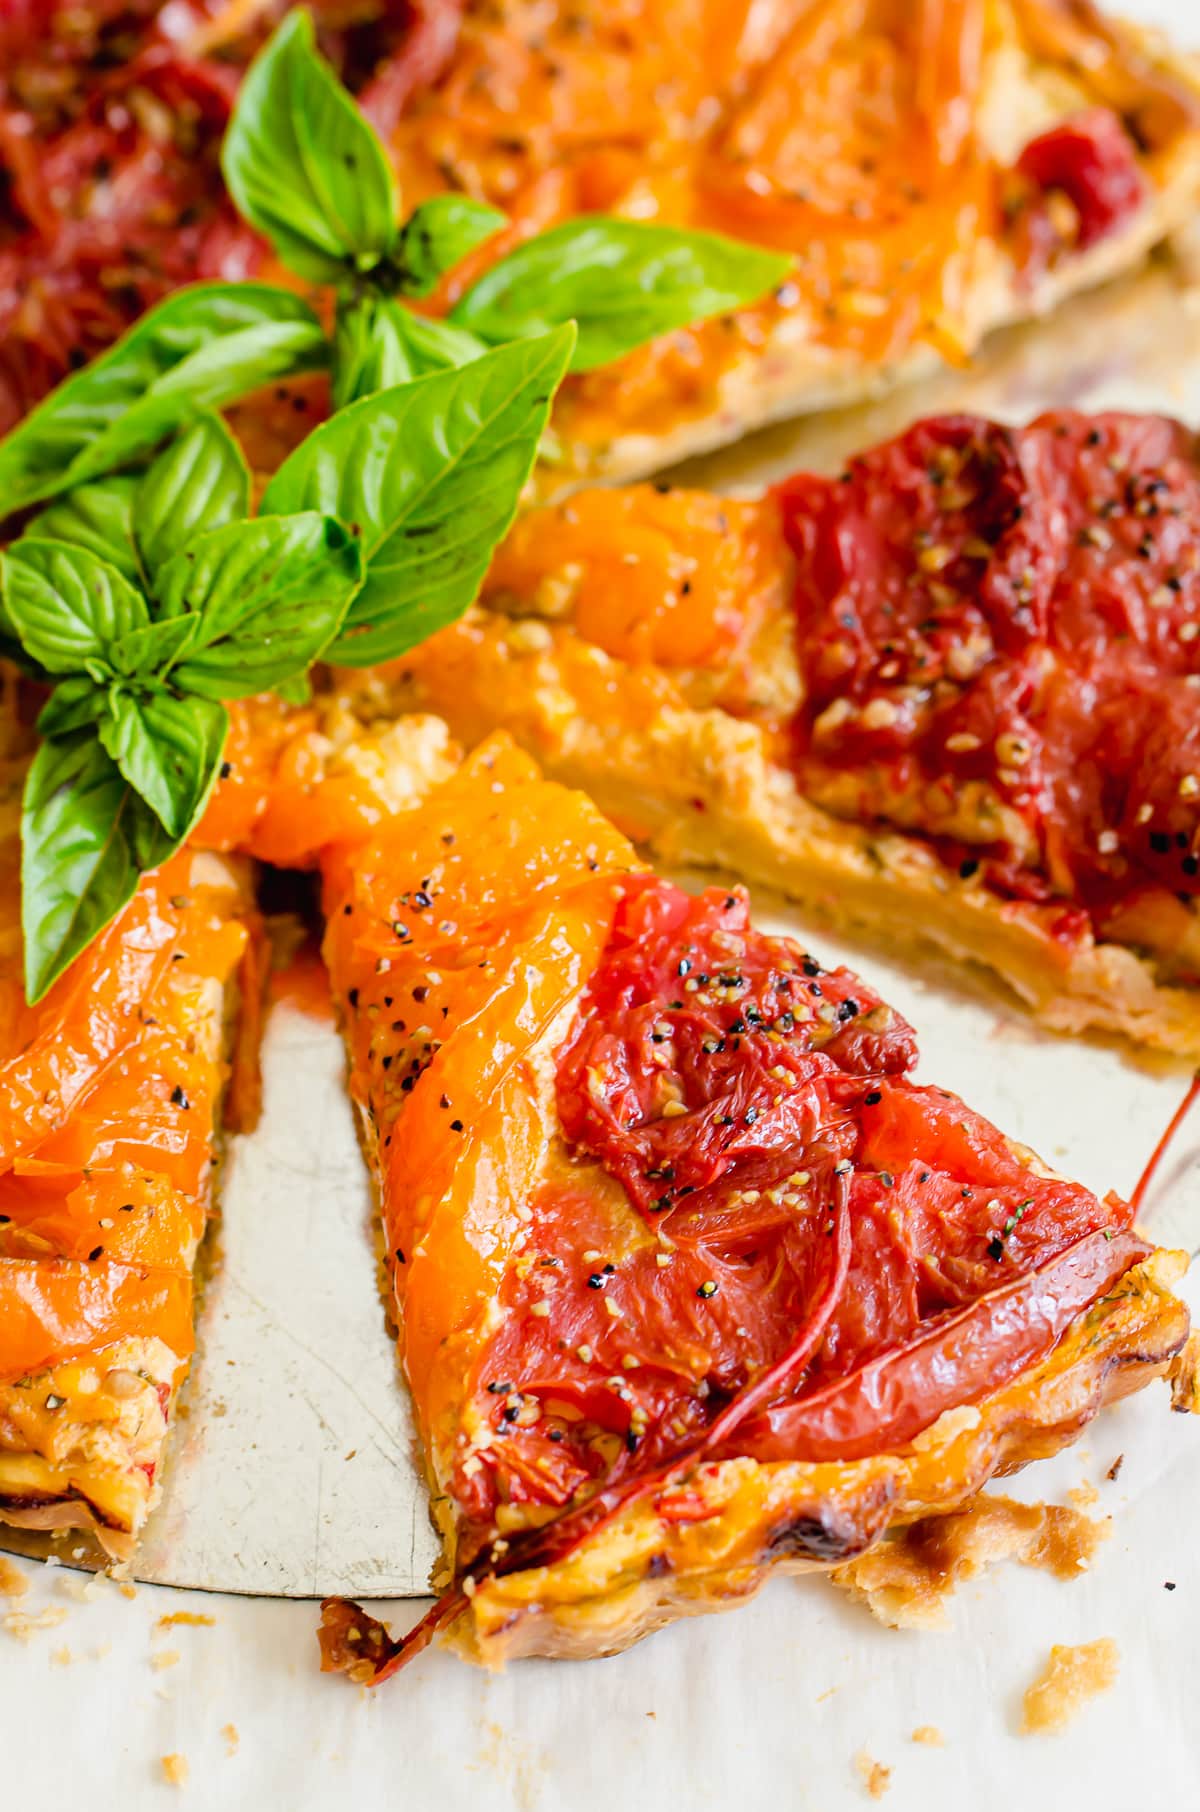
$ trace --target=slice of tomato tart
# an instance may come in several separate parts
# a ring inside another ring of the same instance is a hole
[[[521,1655],[591,1656],[616,1651],[674,1616],[732,1605],[753,1593],[770,1567],[826,1567],[862,1553],[894,1527],[962,1505],[995,1472],[1047,1454],[1075,1435],[1103,1404],[1161,1374],[1186,1338],[1188,1313],[1172,1291],[1185,1259],[1153,1248],[1134,1230],[1131,1206],[1058,1177],[947,1090],[913,1080],[914,1032],[865,982],[787,939],[757,932],[740,887],[690,895],[640,866],[632,847],[583,796],[550,781],[503,735],[490,738],[422,801],[322,855],[326,957],[344,1025],[365,1151],[378,1182],[401,1359],[414,1402],[446,1558],[442,1598],[413,1635],[398,1643],[358,1607],[333,1599],[324,1606],[324,1664],[377,1682],[441,1630],[462,1653],[491,1666]]]
[[[15,757],[0,770],[0,1053],[0,1521],[32,1529],[89,1528],[113,1558],[127,1558],[158,1495],[160,1467],[172,1406],[193,1349],[194,1265],[213,1199],[223,1125],[252,1121],[257,1102],[255,1037],[264,964],[249,855],[280,866],[308,867],[333,837],[363,836],[384,816],[416,801],[458,762],[445,725],[434,719],[377,720],[320,696],[303,708],[266,697],[234,703],[220,784],[191,846],[143,880],[133,900],[34,1008],[26,1006],[21,976],[19,811],[25,760]]]
[[[995,327],[1044,315],[1073,293],[1142,264],[1152,248],[1191,223],[1200,191],[1200,92],[1188,57],[1083,0],[582,0],[558,8],[517,0],[351,7],[314,5],[322,42],[389,148],[406,211],[435,195],[467,195],[502,208],[511,223],[460,263],[421,308],[445,313],[483,278],[470,306],[502,322],[515,285],[522,315],[541,304],[549,321],[577,313],[611,278],[603,249],[575,250],[570,270],[546,285],[543,268],[489,277],[497,260],[535,235],[595,214],[722,233],[787,254],[792,269],[760,303],[660,336],[631,355],[569,377],[555,411],[554,456],[540,468],[544,488],[651,471],[769,420],[850,401],[967,357]],[[220,179],[219,148],[242,72],[284,5],[185,9],[148,0],[133,9],[44,3],[0,20],[0,169],[0,431],[173,287],[203,277],[286,276],[232,210]]]
[[[23,764],[6,764],[0,796],[0,1244],[0,1522],[41,1530],[88,1528],[113,1558],[126,1558],[158,1494],[158,1476],[171,1409],[193,1348],[193,1266],[210,1207],[242,975],[255,969],[253,903],[244,866],[186,848],[143,882],[129,904],[34,1008],[26,1004],[22,981],[17,827]]]
[[[648,472],[772,419],[848,402],[969,355],[992,328],[1044,314],[1074,292],[1139,264],[1152,246],[1192,219],[1200,186],[1200,92],[1185,58],[1082,0],[696,0],[582,0],[550,10],[520,0],[468,0],[456,45],[433,80],[410,91],[389,138],[406,205],[438,193],[464,191],[502,207],[513,223],[454,271],[430,306],[452,306],[502,253],[531,235],[593,212],[723,232],[791,255],[794,268],[762,303],[663,336],[622,360],[568,379],[555,411],[556,458],[542,467],[543,486]]]
[[[657,486],[589,491],[523,516],[495,558],[479,610],[392,669],[396,698],[430,704],[468,741],[504,724],[558,777],[584,788],[665,860],[705,863],[778,887],[839,922],[885,937],[890,948],[925,945],[992,970],[1053,1029],[1115,1031],[1173,1053],[1200,1053],[1200,444],[1192,430],[1163,417],[1053,412],[1020,429],[968,415],[927,419],[828,476],[801,474],[752,501]]]

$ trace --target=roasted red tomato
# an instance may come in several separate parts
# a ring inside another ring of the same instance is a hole
[[[1068,198],[1075,215],[1073,242],[1078,249],[1085,249],[1118,228],[1144,201],[1147,187],[1137,162],[1136,147],[1116,114],[1108,108],[1093,106],[1029,142],[1017,161],[1016,169],[1044,196],[1056,192]]]
[[[796,727],[796,763],[806,791],[836,810],[888,820],[957,844],[956,858],[1007,891],[1035,898],[1055,894],[1091,907],[1130,897],[1149,884],[1191,894],[1200,891],[1200,465],[1192,431],[1166,418],[1057,412],[1018,430],[967,416],[930,419],[859,457],[835,480],[802,474],[779,489],[787,535],[798,559],[797,624],[807,697]]]

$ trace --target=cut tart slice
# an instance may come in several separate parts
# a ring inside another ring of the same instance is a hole
[[[544,487],[650,471],[776,418],[852,401],[971,353],[994,327],[1044,314],[1071,293],[1138,264],[1154,244],[1191,220],[1200,188],[1200,105],[1187,60],[1083,0],[788,0],[586,0],[556,12],[520,0],[466,5],[457,44],[432,81],[408,92],[389,139],[406,206],[448,188],[500,205],[514,223],[455,270],[432,305],[452,305],[503,250],[560,222],[593,211],[723,232],[795,255],[794,271],[765,303],[664,337],[613,365],[568,380],[555,414],[557,457],[542,468]],[[485,280],[462,319],[485,297],[499,312],[507,299],[503,280],[493,300]]]
[[[131,902],[34,1008],[26,1005],[22,984],[17,826],[23,763],[8,763],[0,803],[0,896],[5,930],[0,945],[0,1521],[30,1529],[89,1528],[113,1558],[126,1558],[158,1494],[158,1473],[171,1410],[193,1346],[193,1267],[210,1206],[241,974],[255,965],[253,907],[245,867],[187,848],[142,882]]]
[[[34,1008],[26,1006],[21,975],[18,824],[24,759],[5,762],[0,810],[0,899],[7,931],[0,945],[0,1521],[30,1529],[89,1528],[112,1558],[127,1559],[158,1495],[160,1463],[173,1403],[193,1347],[194,1265],[210,1209],[224,1116],[236,1128],[252,1122],[257,1104],[255,1040],[263,955],[247,853],[280,865],[303,866],[332,835],[364,835],[381,817],[421,797],[457,761],[444,725],[432,719],[378,724],[352,717],[332,699],[294,708],[265,697],[234,703],[222,780],[191,846],[144,879],[134,899]]]
[[[579,786],[666,861],[707,863],[780,888],[839,922],[883,936],[890,947],[927,945],[992,970],[1053,1029],[1115,1031],[1172,1053],[1200,1053],[1200,502],[1200,447],[1193,432],[1166,418],[1058,412],[1019,430],[973,416],[934,417],[854,459],[835,477],[802,474],[753,501],[654,486],[589,491],[521,518],[497,555],[478,610],[388,674],[396,704],[419,701],[443,713],[467,741],[504,724],[558,777]]]
[[[757,933],[740,888],[691,896],[640,868],[631,847],[586,799],[542,778],[531,760],[498,735],[411,808],[322,856],[327,962],[344,1023],[365,1151],[378,1182],[403,1368],[412,1393],[446,1558],[443,1598],[414,1634],[398,1644],[360,1608],[335,1599],[324,1606],[324,1664],[379,1681],[441,1629],[462,1653],[491,1666],[524,1654],[587,1656],[613,1652],[678,1614],[725,1607],[753,1593],[771,1566],[824,1567],[861,1553],[893,1527],[961,1505],[994,1473],[1056,1450],[1110,1400],[1162,1373],[1185,1339],[1189,1317],[1171,1290],[1185,1262],[1138,1237],[1129,1205],[1059,1178],[947,1091],[913,1081],[912,1029],[849,970],[828,970],[792,940]]]
[[[579,0],[564,8],[518,0],[456,0],[456,4],[316,8],[322,42],[390,149],[406,211],[436,195],[464,195],[499,206],[511,222],[464,259],[421,307],[496,339],[513,319],[602,318],[613,295],[612,235],[575,245],[565,266],[553,240],[493,277],[496,261],[540,233],[591,215],[720,232],[785,253],[794,267],[764,303],[658,337],[642,351],[567,381],[539,478],[547,488],[654,469],[772,419],[849,401],[969,355],[992,328],[1042,315],[1073,293],[1140,264],[1153,246],[1190,223],[1200,191],[1200,94],[1187,58],[1082,0]],[[189,26],[176,7],[149,0],[135,9],[28,7],[0,23],[7,92],[0,143],[6,235],[0,254],[0,429],[10,428],[45,390],[171,290],[194,279],[259,274],[292,282],[231,209],[218,156],[240,74],[287,6],[232,4]],[[669,255],[632,293],[636,309],[678,275]]]

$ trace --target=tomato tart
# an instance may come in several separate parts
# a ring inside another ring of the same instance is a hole
[[[1186,1337],[1187,1312],[1171,1291],[1185,1259],[1153,1249],[1134,1231],[1130,1206],[1061,1179],[946,1090],[913,1081],[913,1030],[860,978],[754,926],[740,887],[689,895],[650,872],[588,799],[551,782],[503,735],[491,737],[418,803],[322,851],[325,953],[348,1044],[351,1088],[382,1207],[389,1286],[446,1556],[442,1598],[414,1635],[397,1644],[360,1607],[329,1600],[321,1632],[326,1664],[377,1682],[442,1630],[460,1651],[491,1666],[524,1654],[584,1656],[614,1652],[672,1617],[743,1601],[772,1566],[821,1567],[848,1560],[905,1522],[960,1506],[994,1473],[1055,1450],[1109,1400],[1162,1373]]]
[[[516,0],[425,4],[319,0],[313,7],[320,43],[389,147],[406,207],[451,192],[496,204],[511,222],[461,263],[422,308],[447,310],[504,254],[533,235],[589,212],[721,232],[789,254],[795,267],[763,303],[664,336],[612,365],[567,381],[539,479],[545,489],[652,470],[778,417],[850,401],[971,354],[991,329],[1048,312],[1070,294],[1140,264],[1150,249],[1190,223],[1200,194],[1200,92],[1187,59],[1082,0],[664,0],[580,0],[562,9]],[[217,159],[243,70],[288,7],[282,1],[23,2],[0,22],[0,431],[175,286],[200,279],[289,278],[226,198]]]
[[[249,1130],[258,1109],[257,1034],[269,958],[255,901],[254,857],[281,866],[308,867],[331,838],[361,835],[454,772],[458,757],[444,724],[431,718],[374,723],[327,699],[298,708],[268,696],[236,704],[219,788],[191,844],[143,880],[133,900],[33,1009],[25,1004],[21,963],[18,826],[27,736],[11,728],[12,753],[0,764],[0,875],[6,931],[0,950],[0,1522],[38,1530],[87,1529],[113,1559],[127,1559],[160,1492],[164,1441],[194,1345],[195,1261],[211,1213],[226,1129]]]
[[[23,1525],[92,1527],[114,1554],[128,1554],[156,1494],[167,1419],[192,1346],[192,1265],[210,1201],[228,1062],[251,1037],[262,966],[245,855],[320,871],[327,962],[348,1048],[350,1088],[382,1211],[387,1287],[446,1553],[442,1596],[413,1639],[401,1643],[342,1600],[324,1607],[325,1664],[379,1681],[441,1629],[472,1659],[608,1653],[674,1616],[744,1600],[771,1568],[844,1563],[908,1521],[959,1507],[994,1473],[1055,1450],[1104,1404],[1168,1370],[1187,1337],[1188,1313],[1173,1289],[1185,1262],[1139,1236],[1129,1204],[1060,1179],[946,1091],[913,1081],[914,1033],[868,985],[788,940],[756,932],[742,888],[689,895],[645,869],[628,840],[581,794],[552,781],[503,733],[462,758],[442,720],[379,714],[324,690],[304,707],[266,697],[234,704],[221,781],[191,845],[143,882],[133,901],[35,1009],[25,1007],[10,937],[6,1047],[10,1134],[0,1186],[0,1516]],[[234,1068],[235,1107],[253,1100]]]
[[[1152,246],[1192,219],[1200,186],[1200,94],[1186,60],[1083,0],[825,0],[815,4],[588,0],[556,11],[521,0],[466,5],[456,46],[437,79],[411,92],[389,144],[406,199],[461,189],[504,208],[513,226],[452,275],[441,299],[450,303],[512,241],[592,210],[732,233],[795,256],[794,269],[765,303],[659,339],[640,352],[566,384],[556,415],[558,457],[542,469],[543,486],[648,472],[776,418],[851,401],[970,354],[992,328],[1046,312],[1071,293],[1139,263]]]
[[[34,1008],[26,1005],[21,974],[18,821],[24,759],[8,755],[0,766],[0,882],[4,931],[0,947],[0,1522],[39,1530],[88,1529],[113,1559],[126,1559],[159,1493],[159,1473],[171,1411],[193,1348],[194,1263],[210,1210],[221,1139],[223,1106],[241,1107],[234,1069],[240,1028],[251,1028],[260,948],[247,865],[186,848],[143,881],[132,900]]]
[[[802,474],[751,501],[659,486],[587,491],[524,516],[497,553],[478,611],[389,672],[396,698],[424,700],[468,740],[503,724],[560,778],[582,786],[662,859],[709,865],[777,887],[844,924],[883,936],[891,947],[932,947],[999,975],[1051,1028],[1116,1032],[1169,1052],[1200,1052],[1200,454],[1194,433],[1168,418],[1054,412],[1018,429],[967,415],[927,419],[828,477]]]

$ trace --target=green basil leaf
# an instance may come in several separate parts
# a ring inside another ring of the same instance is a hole
[[[451,320],[493,343],[542,332],[570,318],[576,321],[579,335],[570,369],[582,372],[603,365],[668,331],[750,303],[781,283],[790,268],[789,258],[724,236],[596,215],[565,222],[520,245],[486,272],[451,311]]]
[[[338,282],[352,272],[371,269],[395,242],[398,199],[393,173],[378,137],[314,44],[312,21],[305,11],[294,11],[284,20],[245,75],[220,157],[227,187],[241,215],[270,240],[282,261],[301,276],[317,282]]]
[[[143,564],[151,575],[196,533],[246,518],[250,505],[250,473],[238,443],[219,416],[206,412],[159,454],[142,479],[136,501],[136,534]]]
[[[26,998],[36,1003],[72,960],[106,927],[135,892],[142,872],[164,862],[176,845],[147,806],[129,786],[91,728],[42,742],[26,777],[22,815],[22,914]]]
[[[355,666],[394,658],[464,612],[478,590],[494,548],[512,522],[558,384],[570,358],[575,332],[569,325],[539,339],[517,341],[460,368],[368,397],[337,414],[311,434],[272,477],[261,504],[263,514],[317,508],[354,525],[362,540],[367,576],[326,659]]]
[[[264,516],[199,535],[158,574],[158,606],[164,619],[195,612],[198,622],[195,638],[171,676],[180,690],[210,698],[235,698],[269,690],[309,667],[337,634],[362,577],[362,555],[358,541],[332,516],[308,512],[283,516]]]
[[[391,261],[397,270],[401,294],[424,296],[434,288],[440,277],[467,256],[472,250],[507,224],[507,216],[497,209],[462,195],[440,195],[421,204],[409,217],[401,231]]]
[[[81,674],[68,676],[59,681],[39,715],[36,728],[41,737],[56,737],[99,722],[108,710],[108,688]]]
[[[110,652],[110,664],[119,675],[143,679],[163,678],[196,638],[200,624],[195,616],[188,615],[154,621],[123,636]]]
[[[365,294],[339,303],[335,324],[333,362],[333,401],[337,410],[356,400],[445,369],[453,369],[483,356],[490,348],[475,336],[444,321],[419,316],[391,298]]]
[[[186,838],[204,809],[218,772],[229,725],[225,707],[214,700],[196,697],[178,698],[165,693],[142,695],[118,692],[111,697],[108,714],[99,727],[100,740],[130,786],[151,807],[166,833],[177,842]]]
[[[278,378],[323,367],[329,357],[324,333],[312,309],[289,291],[253,283],[216,283],[183,288],[146,313],[109,351],[61,384],[0,443],[0,511],[7,514],[112,471],[153,448],[201,410],[217,408]]]
[[[30,522],[24,537],[66,542],[89,550],[112,566],[134,585],[144,586],[144,574],[134,534],[134,505],[140,479],[131,475],[115,475],[83,485],[51,503]]]
[[[302,706],[311,702],[313,695],[312,683],[308,673],[302,673],[279,683],[275,689],[277,696],[285,702],[295,706]]]
[[[150,621],[146,600],[119,571],[84,547],[23,536],[0,557],[0,569],[5,607],[25,651],[50,673],[80,672],[110,666],[114,643]]]

